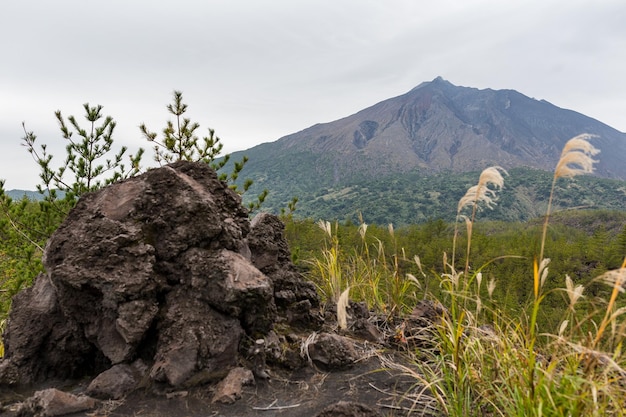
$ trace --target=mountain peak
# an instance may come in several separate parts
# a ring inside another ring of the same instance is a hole
[[[435,77],[432,81],[428,81],[420,83],[419,85],[411,90],[411,92],[421,89],[428,86],[436,86],[455,87],[454,85],[440,76]]]
[[[439,184],[453,184],[448,180],[456,174],[475,173],[495,164],[509,170],[520,167],[544,170],[549,178],[560,157],[563,146],[569,139],[582,133],[597,134],[594,145],[602,151],[595,170],[597,176],[626,180],[626,135],[584,115],[530,98],[514,90],[497,90],[454,85],[439,76],[430,81],[424,82],[409,92],[377,103],[349,116],[330,122],[316,125],[233,156],[235,160],[245,153],[251,161],[246,166],[247,177],[254,181],[248,195],[257,195],[264,189],[274,190],[263,207],[283,208],[295,194],[303,204],[298,207],[300,215],[331,219],[352,218],[355,211],[372,214],[369,207],[385,206],[384,215],[373,221],[381,224],[419,218],[424,220],[444,207],[454,200],[450,193],[442,193]],[[512,210],[521,213],[526,206],[536,212],[535,202],[527,206],[525,201],[533,201],[535,191],[529,191]],[[530,189],[538,184],[537,177],[527,176],[521,180]],[[596,204],[592,196],[584,196],[581,204]],[[473,183],[465,177],[461,182],[466,185]]]
[[[599,135],[598,148],[613,150],[603,154],[596,167],[596,175],[608,178],[626,179],[626,170],[623,160],[626,150],[626,135],[584,115],[533,99],[513,90],[497,90],[456,86],[439,76],[430,81],[424,82],[407,93],[380,102],[354,114],[332,122],[316,125],[280,139],[275,145],[268,145],[264,149],[272,147],[271,154],[287,153],[292,160],[301,162],[290,167],[293,171],[306,171],[299,158],[316,158],[314,168],[306,174],[328,186],[346,184],[353,178],[369,176],[375,178],[395,172],[418,170],[425,175],[444,172],[458,172],[479,171],[496,164],[508,169],[521,166],[551,171],[557,163],[564,145],[569,139],[582,133]]]

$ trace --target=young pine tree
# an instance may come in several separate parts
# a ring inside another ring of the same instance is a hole
[[[223,144],[212,128],[208,130],[209,134],[200,138],[197,133],[200,125],[184,116],[187,111],[188,105],[183,102],[182,91],[173,91],[173,102],[166,107],[169,113],[174,117],[174,121],[168,120],[162,131],[162,137],[158,139],[158,134],[149,130],[145,124],[140,124],[140,129],[144,137],[150,142],[154,143],[154,160],[161,165],[183,160],[210,164],[215,171],[221,170],[230,161],[230,154],[218,160],[223,150]],[[248,179],[244,182],[241,191],[235,183],[248,160],[245,155],[241,160],[233,163],[233,169],[230,174],[220,173],[220,179],[229,182],[234,190],[243,193],[252,185],[252,181]],[[265,190],[257,198],[257,200],[249,204],[249,210],[258,210],[269,192]]]
[[[40,202],[27,200],[13,201],[4,191],[4,181],[0,181],[0,323],[4,318],[9,308],[11,297],[21,289],[31,284],[34,277],[42,270],[41,257],[47,239],[58,227],[81,195],[106,185],[139,173],[143,149],[130,156],[128,166],[122,162],[128,148],[114,149],[113,133],[116,124],[110,116],[103,117],[101,104],[94,107],[84,103],[86,127],[81,126],[75,116],[69,116],[66,121],[59,110],[55,113],[66,147],[65,159],[55,167],[53,155],[48,152],[47,143],[39,145],[36,135],[23,124],[25,135],[21,140],[37,164],[41,181],[37,188],[44,198]]]

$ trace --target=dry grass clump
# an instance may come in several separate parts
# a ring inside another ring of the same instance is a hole
[[[321,256],[309,262],[312,267],[310,276],[323,299],[335,305],[337,312],[339,328],[344,328],[347,324],[347,315],[346,310],[350,298],[365,301],[372,308],[390,317],[397,316],[410,310],[417,300],[416,292],[421,287],[418,279],[412,274],[403,273],[399,263],[410,263],[401,249],[394,246],[394,252],[389,255],[383,242],[375,238],[373,244],[367,234],[368,226],[362,219],[358,230],[362,245],[350,254],[346,254],[341,250],[338,233],[338,225],[332,226],[328,221],[319,221],[318,226],[324,231],[326,239],[325,247],[321,250]],[[390,237],[394,239],[394,227],[390,224],[387,229]],[[419,257],[414,257],[413,261],[420,267]],[[422,276],[426,275],[420,269]]]

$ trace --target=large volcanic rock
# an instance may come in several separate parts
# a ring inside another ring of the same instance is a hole
[[[83,197],[48,242],[44,257],[45,273],[37,277],[33,286],[15,297],[4,339],[6,354],[0,365],[0,384],[29,384],[51,379],[66,379],[97,375],[117,365],[143,369],[149,379],[176,387],[218,378],[237,364],[243,335],[254,339],[267,334],[276,320],[317,324],[313,310],[319,304],[313,285],[302,280],[290,260],[280,221],[274,215],[261,215],[250,224],[238,194],[227,187],[206,164],[179,162],[115,184]]]

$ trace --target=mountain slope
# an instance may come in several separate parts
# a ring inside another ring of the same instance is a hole
[[[315,125],[271,143],[266,143],[242,152],[250,158],[243,175],[256,181],[251,195],[267,187],[274,195],[267,200],[271,208],[284,207],[292,196],[299,196],[302,204],[307,204],[304,200],[324,189],[337,190],[368,181],[384,181],[386,177],[400,174],[417,173],[422,176],[479,171],[491,165],[499,165],[507,169],[523,167],[552,171],[567,140],[581,133],[589,133],[599,135],[592,143],[603,152],[597,157],[596,176],[626,181],[626,135],[596,120],[573,111],[559,108],[545,101],[535,100],[513,90],[498,90],[458,87],[439,77],[430,82],[425,82],[403,95],[383,101],[352,115],[333,122]]]

